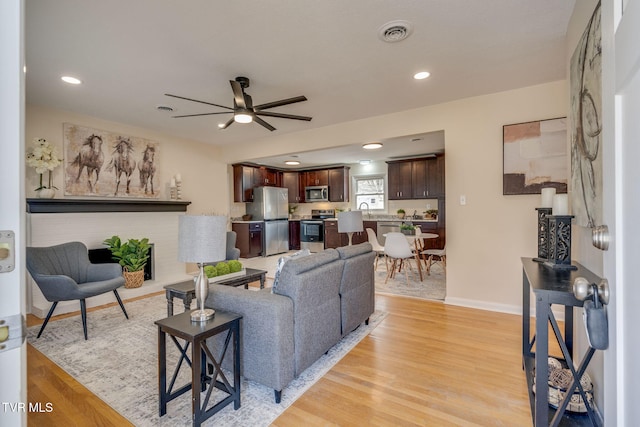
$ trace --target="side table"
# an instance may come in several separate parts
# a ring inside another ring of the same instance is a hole
[[[207,322],[191,322],[190,313],[187,312],[156,321],[158,329],[159,405],[159,416],[166,415],[167,403],[190,390],[192,391],[192,415],[193,425],[197,426],[233,401],[235,410],[240,409],[240,377],[241,373],[240,359],[239,324],[242,316],[234,313],[217,310],[213,319]],[[167,383],[166,338],[168,334],[181,353],[180,358],[174,371],[168,389]],[[174,391],[175,382],[184,360],[191,366],[192,373],[191,382]],[[218,360],[214,356],[211,350],[207,345],[206,339],[226,332],[225,343]],[[209,407],[210,389],[201,405],[201,392],[206,390],[207,384],[229,394],[225,398]],[[230,383],[221,368],[222,361],[229,351],[233,351],[233,384]],[[206,364],[208,360],[213,366],[212,376],[206,376]],[[191,345],[191,359],[187,353]],[[184,340],[184,346],[179,342],[177,338]]]

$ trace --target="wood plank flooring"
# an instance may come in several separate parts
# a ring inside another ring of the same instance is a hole
[[[521,316],[512,315],[445,305],[441,303],[396,296],[376,295],[376,307],[389,313],[383,322],[276,420],[274,426],[359,426],[366,425],[387,426],[527,426],[532,424],[521,355]],[[28,397],[30,402],[52,402],[55,409],[52,413],[29,414],[28,426],[96,426],[122,426],[131,425],[103,402],[32,347],[28,345]],[[31,316],[27,321],[33,325],[39,320]]]

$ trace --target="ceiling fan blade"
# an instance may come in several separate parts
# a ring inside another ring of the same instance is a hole
[[[172,116],[172,118],[181,118],[188,117],[203,116],[210,115],[225,114],[229,114],[234,112],[232,111],[226,111],[224,112],[202,113],[198,114],[180,115],[176,116]]]
[[[254,107],[255,110],[261,110],[287,105],[294,103],[305,101],[308,99],[304,96],[298,96],[296,97],[290,98],[272,102],[267,103],[259,105]]]
[[[228,121],[224,124],[224,125],[219,128],[221,129],[225,129],[229,126],[234,123],[234,119],[233,117]]]
[[[294,120],[311,121],[313,117],[286,114],[271,112],[260,111],[256,111],[255,114],[258,115],[273,117],[279,118],[294,119]]]
[[[233,108],[225,106],[207,102],[189,98],[184,97],[170,94],[165,94],[165,96],[167,96],[176,98],[200,103],[230,110],[233,110]]]
[[[255,115],[254,120],[255,122],[261,125],[271,131],[273,131],[277,129],[265,121],[260,118],[256,116]]]
[[[244,93],[241,85],[239,82],[230,80],[230,82],[234,95],[235,102],[237,106],[238,107],[244,109],[248,108],[247,107],[245,102]]]

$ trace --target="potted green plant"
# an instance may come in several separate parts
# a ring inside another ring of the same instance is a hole
[[[408,235],[414,235],[415,233],[415,226],[414,226],[410,224],[403,224],[400,226],[400,230],[403,234]]]
[[[401,208],[397,210],[397,214],[400,219],[403,219],[405,217],[405,213],[406,214],[404,209]]]
[[[109,239],[106,239],[103,243],[107,245],[112,255],[112,258],[120,264],[123,268],[123,275],[125,279],[125,288],[136,288],[141,286],[144,281],[144,268],[149,258],[149,253],[150,247],[148,238],[139,239],[130,239],[126,242],[122,242],[119,236],[113,236]]]

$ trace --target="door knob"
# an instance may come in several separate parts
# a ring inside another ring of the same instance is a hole
[[[608,227],[609,226],[603,225],[592,228],[592,242],[593,246],[604,251],[608,250],[610,238]]]
[[[603,279],[596,285],[594,282],[593,284],[583,277],[578,277],[574,280],[573,287],[573,292],[575,297],[579,300],[583,301],[594,295],[594,292],[597,292],[598,298],[602,304],[607,305],[610,299],[610,291],[607,279]]]

